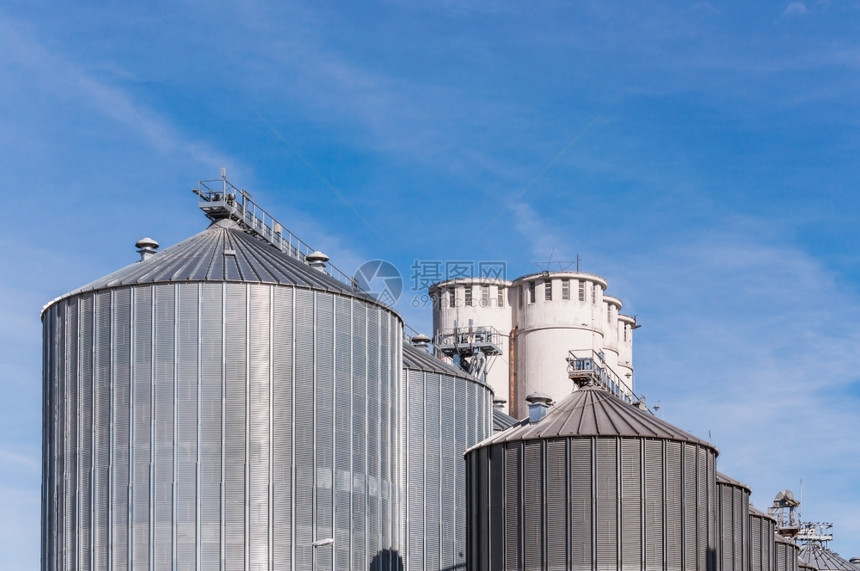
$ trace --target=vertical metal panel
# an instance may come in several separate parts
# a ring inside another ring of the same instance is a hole
[[[367,423],[366,433],[368,441],[366,481],[367,487],[367,560],[364,564],[369,565],[380,552],[381,544],[380,540],[381,528],[380,514],[381,510],[380,485],[381,476],[380,453],[380,423],[378,422],[380,410],[380,356],[379,347],[380,325],[380,310],[374,306],[368,311],[367,332]]]
[[[79,521],[77,533],[78,541],[77,545],[79,566],[84,569],[90,568],[92,564],[92,521],[93,413],[93,295],[89,294],[81,297],[79,308],[79,321],[78,336],[79,340],[78,375],[79,398],[78,403],[79,426],[78,457],[79,464],[78,487],[78,507]]]
[[[368,425],[368,396],[367,392],[368,380],[367,347],[368,343],[367,322],[368,305],[356,304],[354,308],[352,341],[353,345],[353,433],[359,437],[354,441],[353,454],[353,480],[352,515],[353,543],[352,566],[358,568],[366,567],[370,559],[367,552],[367,509],[368,499],[366,477],[367,473]]]
[[[133,353],[132,388],[132,480],[131,489],[132,501],[131,505],[132,537],[132,564],[135,569],[146,569],[150,567],[151,533],[151,473],[152,385],[152,286],[134,288],[133,293],[133,333],[132,349]]]
[[[113,397],[112,418],[113,456],[111,506],[111,538],[112,566],[116,569],[125,569],[129,567],[130,553],[129,537],[130,525],[129,513],[130,501],[130,449],[131,365],[131,289],[123,288],[113,294],[114,309],[112,331],[112,375]]]
[[[439,528],[441,532],[439,565],[443,568],[450,568],[458,562],[455,553],[455,512],[458,502],[460,490],[458,490],[455,466],[459,465],[462,461],[462,450],[457,450],[455,440],[454,429],[455,425],[454,402],[454,378],[448,375],[440,375],[440,457],[441,471],[438,485],[440,489],[440,513]]]
[[[438,569],[440,565],[440,497],[441,493],[440,484],[442,475],[440,450],[441,428],[440,406],[441,398],[441,382],[439,373],[426,373],[425,378],[425,393],[424,397],[426,404],[426,463],[424,516],[425,520],[425,569]]]
[[[750,528],[750,571],[763,571],[768,568],[762,564],[762,538],[763,540],[762,518],[753,514],[749,514]]]
[[[688,444],[683,444],[683,479],[684,483],[683,516],[684,525],[683,540],[684,565],[687,570],[697,569],[697,528],[696,524],[697,518],[697,488],[696,463],[695,446]]]
[[[199,504],[200,520],[200,566],[205,569],[216,569],[221,567],[222,459],[222,391],[223,335],[222,331],[223,299],[223,287],[219,284],[205,284],[201,285],[200,368],[200,450],[199,454],[200,470]]]
[[[620,542],[622,563],[621,568],[625,570],[637,570],[642,568],[643,531],[642,510],[642,456],[641,451],[642,441],[638,439],[621,439],[620,443],[621,447],[621,467],[620,471],[621,499],[621,511]]]
[[[110,435],[111,393],[110,377],[111,373],[111,296],[109,292],[101,292],[95,295],[94,312],[94,371],[93,376],[94,410],[93,427],[94,425],[93,458],[94,477],[93,482],[93,568],[103,569],[110,567],[109,554],[109,520],[111,445]]]
[[[618,523],[618,439],[596,439],[596,460],[597,472],[596,499],[597,513],[596,532],[597,554],[597,570],[602,571],[610,571],[617,570],[619,566],[618,547],[619,532]]]
[[[297,288],[295,308],[295,408],[294,439],[296,469],[294,517],[295,527],[295,560],[297,569],[311,568],[313,564],[313,549],[310,544],[315,540],[313,528],[313,510],[316,499],[314,495],[314,381],[314,340],[315,312],[313,292]]]
[[[570,549],[572,561],[572,570],[577,571],[589,571],[593,569],[594,554],[593,550],[594,532],[593,504],[594,500],[593,459],[593,439],[571,439],[570,444],[570,466],[571,484],[570,519],[571,523],[570,542]]]
[[[645,527],[643,538],[645,545],[645,569],[662,569],[664,565],[664,553],[665,549],[664,534],[664,518],[665,508],[664,485],[664,466],[663,441],[648,439],[645,443],[644,471],[645,515],[644,523]]]
[[[226,569],[239,569],[244,567],[245,557],[245,534],[246,420],[247,364],[246,360],[247,292],[245,284],[228,283],[225,287],[224,355],[226,376],[224,382],[225,397],[224,406],[224,496],[225,502],[222,534],[225,539],[224,551]]]
[[[683,536],[684,525],[683,513],[684,473],[682,467],[682,444],[678,442],[666,442],[666,521],[667,571],[682,571]]]
[[[316,292],[315,360],[315,393],[314,397],[315,417],[315,452],[314,456],[315,466],[316,505],[315,539],[333,538],[334,433],[334,305],[332,295]],[[316,550],[317,568],[323,570],[332,569],[332,548]]]
[[[696,458],[695,471],[696,493],[695,498],[696,518],[695,522],[696,536],[697,568],[708,568],[707,562],[710,555],[709,548],[713,547],[710,541],[709,517],[712,513],[708,485],[707,454],[705,448],[688,445],[693,451]]]
[[[293,309],[293,288],[275,287],[273,294],[273,337],[276,349],[272,358],[273,440],[272,446],[273,450],[272,458],[275,468],[273,472],[272,510],[273,516],[273,558],[279,568],[287,570],[292,569],[293,525],[293,478],[294,468],[292,460],[293,436],[293,364],[294,352]]]
[[[407,480],[407,517],[409,538],[408,549],[408,568],[412,570],[425,569],[426,565],[424,557],[425,520],[424,516],[425,496],[426,453],[425,448],[426,436],[424,411],[426,402],[424,396],[424,378],[426,373],[408,370],[406,374],[407,388],[408,444],[406,460]]]
[[[505,470],[505,496],[506,500],[505,521],[505,569],[518,569],[522,567],[521,550],[522,526],[520,516],[520,510],[522,494],[521,475],[521,463],[522,443],[510,443],[506,445],[504,472]]]
[[[248,318],[248,393],[249,397],[248,412],[248,481],[247,485],[248,509],[247,552],[248,568],[255,570],[269,569],[270,492],[269,487],[271,447],[270,422],[271,360],[271,306],[272,286],[254,286],[249,289]]]
[[[179,284],[178,288],[179,294],[179,306],[177,310],[178,327],[176,400],[177,414],[176,439],[176,559],[178,568],[193,569],[197,563],[197,550],[198,484],[197,471],[198,449],[198,382],[199,368],[198,357],[199,301],[199,284]]]
[[[335,424],[336,454],[335,459],[337,474],[335,485],[336,512],[335,517],[336,532],[335,539],[335,569],[348,569],[350,564],[351,541],[350,524],[351,517],[352,479],[351,465],[353,446],[353,442],[361,442],[361,435],[352,435],[352,384],[353,366],[351,337],[352,331],[352,301],[339,296],[335,301],[336,328],[335,333],[335,377],[336,407]]]
[[[468,411],[463,405],[466,401],[466,395],[469,389],[470,382],[457,378],[454,384],[454,395],[453,399],[454,415],[455,465],[456,474],[455,481],[459,496],[463,497],[466,484],[465,464],[462,460],[462,454],[469,448],[490,434],[477,435],[475,442],[467,439],[467,423],[474,411]],[[466,534],[465,525],[467,502],[458,499],[454,509],[456,544],[456,562],[459,566],[465,563],[463,556],[466,548]]]
[[[505,483],[505,445],[494,445],[488,451],[488,462],[489,476],[487,489],[489,493],[487,500],[487,510],[479,512],[479,516],[484,520],[483,529],[489,541],[479,537],[470,538],[473,544],[480,545],[485,551],[484,560],[487,564],[485,568],[495,570],[504,568],[506,551],[505,545],[506,533],[506,507],[507,503]],[[469,456],[474,459],[479,459],[478,453],[472,452]],[[477,490],[477,494],[487,494],[486,490]],[[480,511],[473,507],[474,503],[469,508],[475,511]]]
[[[525,441],[523,446],[524,450],[522,507],[523,535],[523,552],[524,568],[528,570],[543,568],[543,538],[545,530],[543,509],[544,497],[544,470],[542,448],[543,444],[541,440]]]
[[[64,541],[63,558],[65,565],[72,567],[78,566],[77,532],[79,519],[77,482],[79,467],[78,457],[79,423],[78,407],[79,395],[78,368],[79,350],[78,346],[79,338],[78,333],[79,299],[70,299],[66,309],[65,332],[66,341],[65,352],[64,383],[66,404],[65,408],[64,453],[64,496],[65,496],[63,536]]]
[[[175,348],[175,332],[176,322],[174,285],[156,285],[154,289],[153,305],[155,310],[154,335],[154,380],[153,430],[155,437],[153,455],[155,461],[154,472],[154,511],[153,524],[154,558],[153,567],[159,569],[170,569],[174,558],[173,532],[174,526],[173,516],[174,452],[173,447],[174,439],[175,365],[176,361]]]
[[[547,440],[546,445],[546,518],[545,522],[546,536],[546,568],[550,571],[559,571],[568,569],[568,536],[570,532],[567,519],[569,514],[567,489],[569,481],[568,473],[567,440],[563,439]]]

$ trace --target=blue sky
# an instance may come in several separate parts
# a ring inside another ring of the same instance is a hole
[[[350,274],[363,260],[388,259],[408,277],[413,260],[506,260],[509,278],[539,270],[536,261],[582,259],[582,270],[602,275],[641,325],[635,343],[636,390],[662,405],[663,418],[712,441],[720,448],[719,469],[753,487],[753,503],[764,510],[781,488],[803,489],[803,517],[836,523],[833,548],[845,557],[860,556],[860,332],[860,196],[855,189],[860,176],[860,3],[828,1],[733,3],[473,2],[268,2],[38,3],[0,0],[0,164],[5,212],[0,230],[0,382],[0,568],[36,568],[39,554],[41,343],[40,308],[52,298],[136,260],[133,243],[147,234],[166,247],[205,228],[191,189],[199,179],[217,177],[221,166],[282,222]],[[430,310],[411,308],[409,291],[397,306],[412,326],[429,333]]]

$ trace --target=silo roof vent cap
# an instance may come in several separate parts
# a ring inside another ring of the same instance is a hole
[[[552,404],[553,402],[551,397],[541,392],[536,392],[528,395],[525,400],[528,404],[529,414],[529,424],[536,424],[546,416],[548,409]]]
[[[140,262],[148,259],[154,255],[159,246],[158,242],[148,237],[144,237],[136,242],[135,246],[140,256]]]
[[[329,259],[327,255],[319,251],[314,251],[306,256],[305,259],[309,266],[316,268],[320,270],[324,270],[325,264]]]
[[[494,409],[500,410],[504,410],[504,405],[508,402],[504,399],[494,399],[493,401],[493,405]]]
[[[426,349],[432,340],[426,335],[420,333],[411,338],[411,342],[414,347]]]

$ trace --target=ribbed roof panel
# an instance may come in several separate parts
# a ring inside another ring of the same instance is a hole
[[[375,302],[372,297],[341,282],[322,271],[312,268],[303,262],[286,254],[269,244],[245,232],[234,221],[222,220],[212,224],[204,231],[162,251],[145,260],[130,265],[62,296],[58,299],[94,290],[144,284],[194,281],[207,282],[239,282],[289,285],[347,294]]]
[[[817,543],[807,543],[800,548],[799,559],[804,562],[815,567],[820,571],[857,571],[857,568],[850,563],[822,545]]]
[[[636,437],[653,438],[689,442],[705,446],[717,451],[714,446],[658,418],[650,413],[628,404],[605,390],[593,387],[585,387],[575,391],[563,401],[551,408],[546,417],[534,424],[525,423],[500,433],[480,443],[478,447],[500,443],[544,438],[567,437]]]
[[[461,378],[480,383],[478,379],[468,374],[455,366],[435,357],[426,351],[404,343],[403,348],[403,367],[411,370],[432,372],[449,376]]]

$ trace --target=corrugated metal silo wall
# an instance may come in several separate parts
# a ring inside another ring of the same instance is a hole
[[[775,524],[774,520],[751,512],[749,516],[750,524],[750,563],[749,567],[750,571],[773,571],[774,567],[775,537]]]
[[[624,569],[716,570],[716,503],[714,450],[694,444],[643,438],[577,437],[502,443],[472,450],[467,457],[469,503],[468,568],[473,570],[566,569],[580,571]]]
[[[798,571],[798,563],[799,547],[791,541],[781,541],[775,541],[774,558],[774,571]]]
[[[405,369],[407,405],[405,465],[407,498],[406,505],[408,552],[405,569],[415,571],[430,571],[461,568],[465,563],[466,541],[466,469],[463,452],[492,434],[492,393],[489,387],[478,382],[435,372]]]
[[[723,571],[747,570],[749,563],[749,541],[750,537],[749,522],[749,492],[744,488],[727,483],[717,482],[718,514],[719,560],[718,568]]]
[[[43,314],[45,421],[43,567],[47,569],[99,568],[128,569],[204,569],[310,569],[367,569],[372,561],[395,561],[403,543],[401,460],[398,456],[402,322],[392,312],[358,299],[299,288],[239,283],[187,283],[126,287],[73,296],[56,302]],[[312,549],[313,540],[334,537],[334,545]]]

